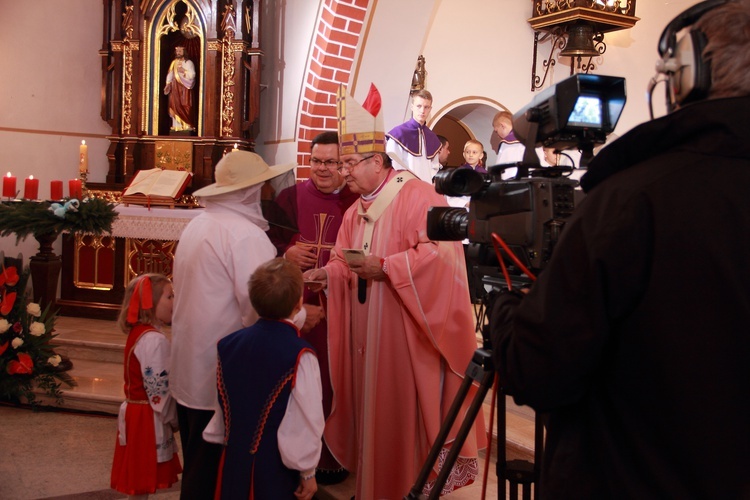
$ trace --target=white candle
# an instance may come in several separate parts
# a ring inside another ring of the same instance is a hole
[[[87,173],[88,169],[88,155],[87,151],[88,147],[85,143],[85,140],[83,140],[79,148],[79,173]]]

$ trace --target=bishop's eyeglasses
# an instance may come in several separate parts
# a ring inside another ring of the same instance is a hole
[[[349,160],[341,164],[337,169],[338,173],[342,173],[343,168],[350,172],[358,165],[365,161],[370,159],[375,156],[375,154],[362,158],[358,160]]]

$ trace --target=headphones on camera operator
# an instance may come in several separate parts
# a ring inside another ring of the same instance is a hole
[[[657,74],[651,79],[648,89],[648,101],[650,117],[654,118],[652,102],[652,94],[656,85],[661,82],[666,82],[666,97],[667,109],[670,114],[681,105],[707,98],[711,85],[711,63],[703,59],[703,52],[707,43],[706,37],[699,29],[692,29],[678,41],[675,36],[683,29],[694,24],[707,12],[730,1],[731,0],[706,0],[689,8],[677,16],[665,27],[658,44],[658,51],[661,58],[656,63]]]

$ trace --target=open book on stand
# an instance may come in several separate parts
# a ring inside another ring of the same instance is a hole
[[[174,206],[183,193],[192,178],[192,174],[187,171],[155,168],[147,170],[139,170],[130,184],[123,193],[122,199],[123,203],[143,204],[166,205]]]

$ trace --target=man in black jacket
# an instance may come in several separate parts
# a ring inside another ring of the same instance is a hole
[[[712,80],[707,98],[685,105],[663,118],[640,125],[598,154],[581,182],[588,195],[568,221],[551,260],[527,295],[505,291],[494,303],[491,316],[494,355],[503,388],[520,403],[549,414],[540,488],[543,498],[750,498],[750,282],[750,34],[750,0],[713,1],[717,6],[698,16],[694,26],[709,40],[702,57],[710,62]]]

